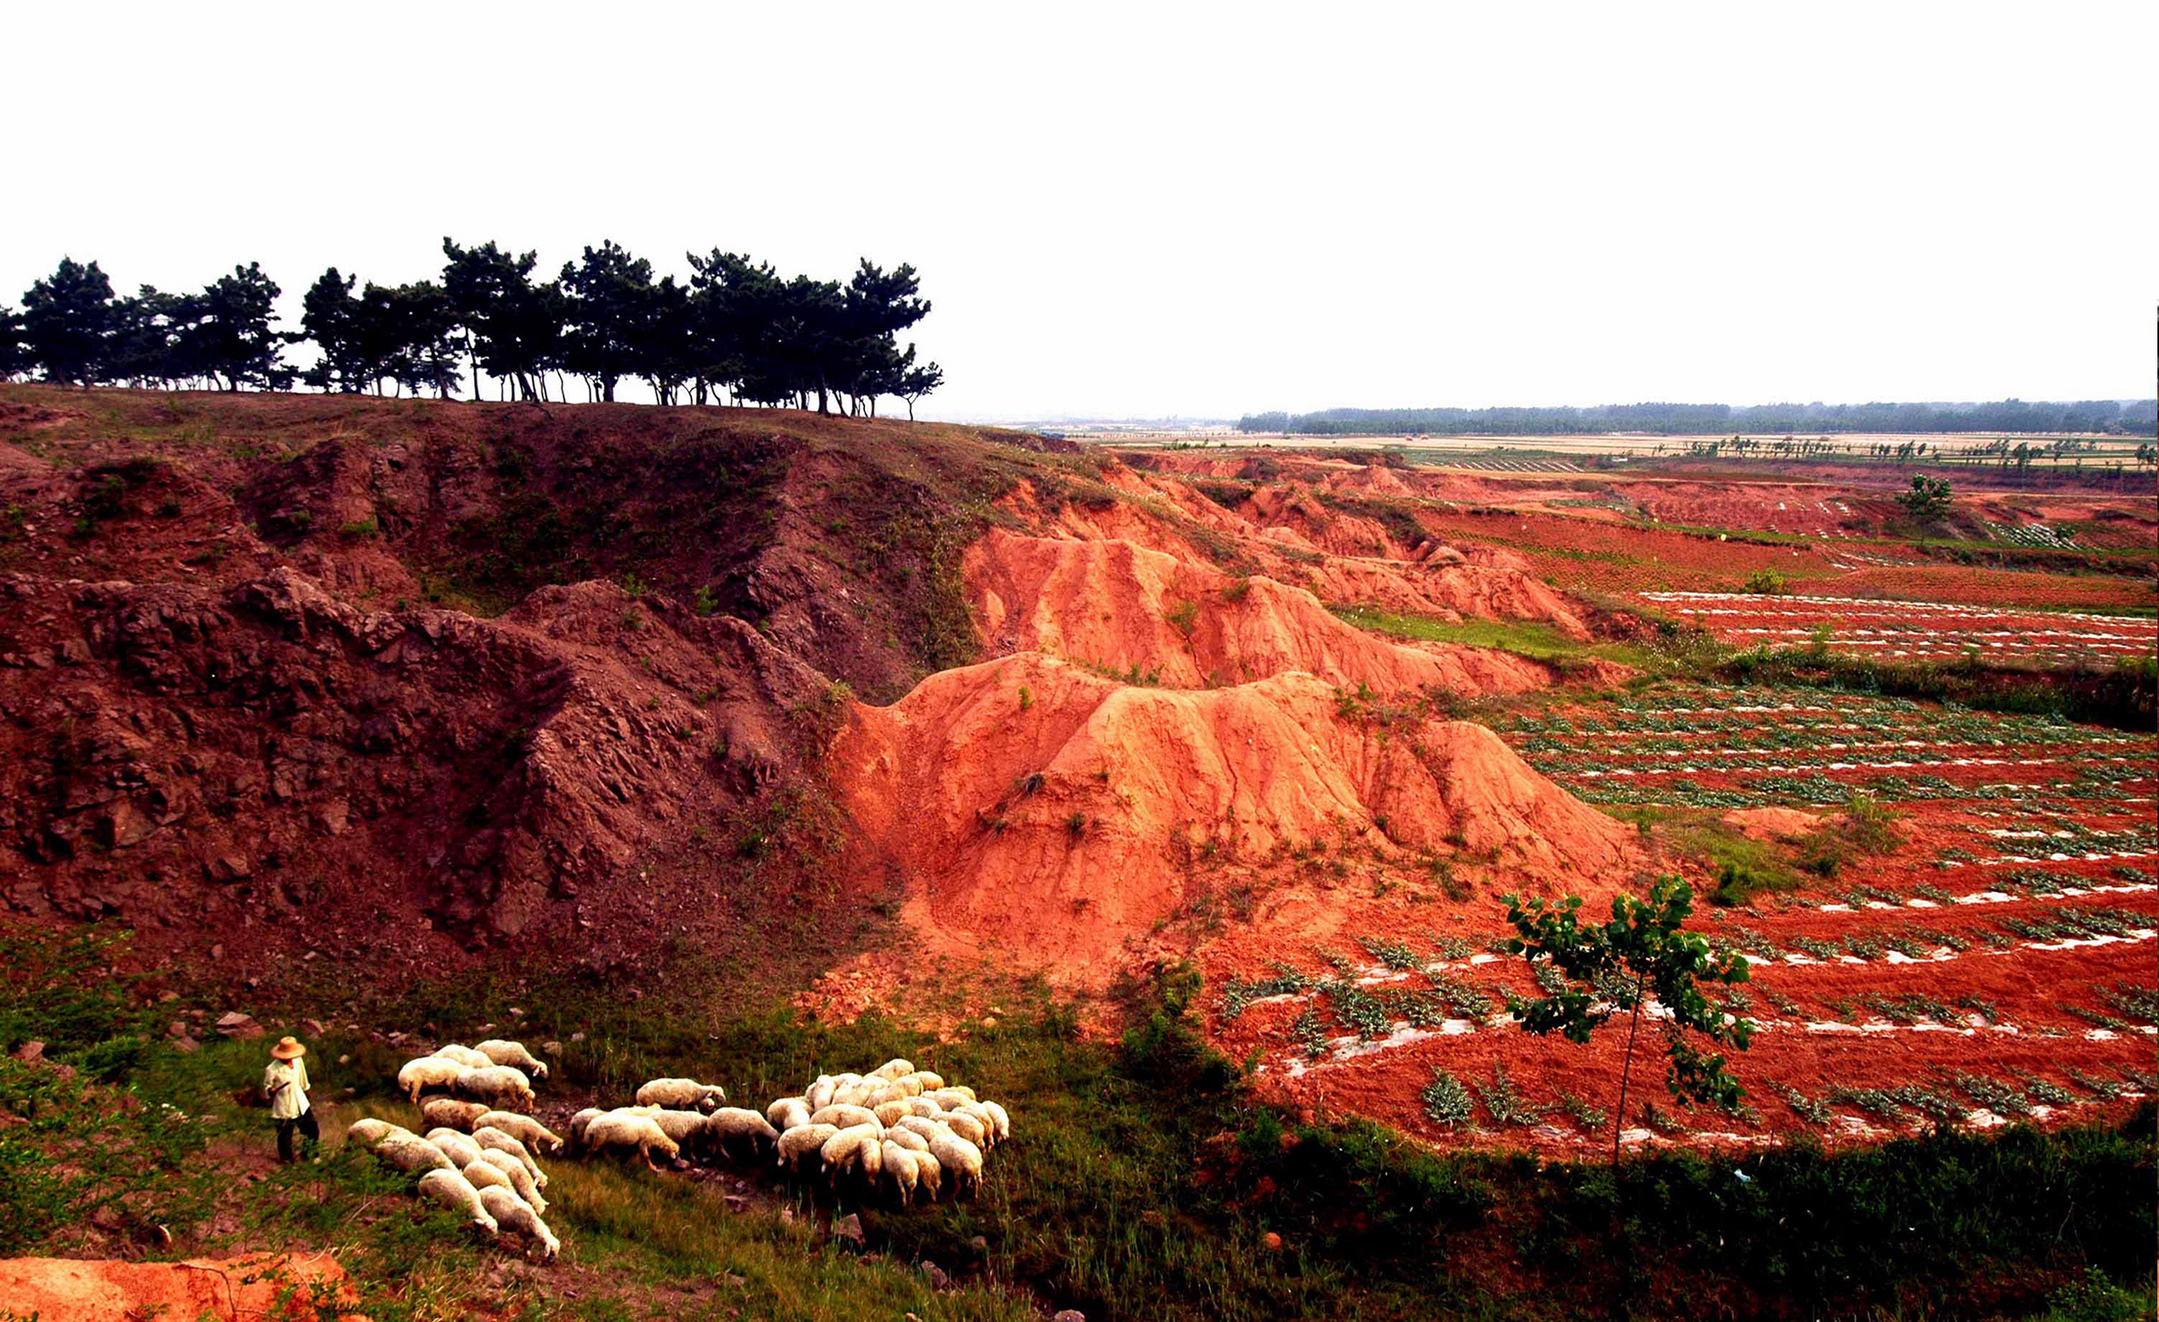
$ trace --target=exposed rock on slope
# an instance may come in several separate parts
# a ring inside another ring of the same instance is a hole
[[[1102,977],[1124,946],[1171,914],[1213,866],[1267,867],[1315,840],[1347,840],[1407,867],[1430,855],[1468,853],[1498,860],[1532,889],[1561,883],[1596,896],[1622,881],[1634,860],[1625,830],[1534,773],[1484,727],[1403,713],[1348,713],[1332,687],[1306,674],[1285,674],[1235,688],[1182,692],[1120,685],[1034,652],[935,675],[890,709],[856,707],[829,757],[836,785],[862,833],[862,861],[893,860],[910,891],[910,913],[926,925],[1078,981]]]
[[[1384,692],[1438,686],[1463,693],[1517,693],[1544,686],[1550,678],[1542,666],[1508,654],[1461,647],[1414,647],[1391,643],[1345,624],[1325,610],[1312,594],[1263,576],[1240,578],[1126,541],[1027,538],[995,529],[969,549],[964,564],[970,600],[992,653],[1033,650],[1182,688],[1240,683],[1287,671],[1306,671],[1333,685],[1353,688],[1361,682]]]

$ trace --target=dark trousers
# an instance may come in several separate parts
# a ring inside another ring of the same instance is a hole
[[[304,1138],[304,1150],[311,1157],[319,1141],[319,1129],[314,1113],[311,1109],[292,1119],[274,1120],[280,1162],[289,1163],[295,1159],[294,1148],[294,1133],[296,1128]]]

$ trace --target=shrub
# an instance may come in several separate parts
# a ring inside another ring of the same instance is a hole
[[[1749,575],[1744,584],[1744,591],[1755,594],[1772,595],[1781,595],[1785,590],[1787,581],[1783,575],[1769,570],[1758,570]]]
[[[1435,1067],[1433,1080],[1420,1090],[1419,1097],[1429,1118],[1435,1123],[1452,1128],[1468,1125],[1474,1116],[1474,1102],[1467,1088],[1453,1075],[1444,1069]]]

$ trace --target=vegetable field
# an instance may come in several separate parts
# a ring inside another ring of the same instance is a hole
[[[1992,715],[1855,694],[1668,683],[1638,694],[1500,718],[1501,735],[1538,770],[1605,811],[1636,821],[1659,866],[1694,876],[1705,899],[1689,927],[1748,960],[1753,980],[1730,990],[1724,1009],[1758,1025],[1751,1049],[1732,1058],[1748,1095],[1736,1109],[1673,1109],[1657,1049],[1637,1056],[1623,1129],[1627,1144],[1755,1144],[1803,1131],[1830,1142],[1876,1139],[1945,1122],[1985,1129],[2012,1120],[2099,1119],[2154,1091],[2154,1036],[2159,1033],[2159,829],[2155,823],[2159,739],[2040,718]],[[1266,1085],[1315,1108],[1373,1115],[1429,1139],[1583,1151],[1608,1140],[1625,1029],[1582,1045],[1533,1038],[1511,1023],[1506,997],[1549,993],[1550,974],[1503,955],[1503,906],[1482,895],[1488,919],[1471,932],[1420,919],[1415,905],[1375,904],[1337,945],[1216,983],[1215,1032],[1231,1055],[1254,1060]]]
[[[1704,592],[1645,592],[1640,595],[1654,606],[1737,646],[1787,647],[1820,641],[1830,649],[1890,660],[1954,660],[1974,651],[1986,660],[2111,664],[2121,659],[2151,656],[2159,647],[2159,622],[2148,618],[1990,608],[1959,603]]]

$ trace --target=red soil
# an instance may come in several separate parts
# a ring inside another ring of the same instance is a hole
[[[148,1263],[50,1258],[0,1259],[0,1303],[10,1314],[50,1322],[116,1322],[156,1316],[222,1322],[264,1319],[311,1322],[321,1316],[314,1303],[350,1306],[356,1302],[341,1266],[327,1253]]]

